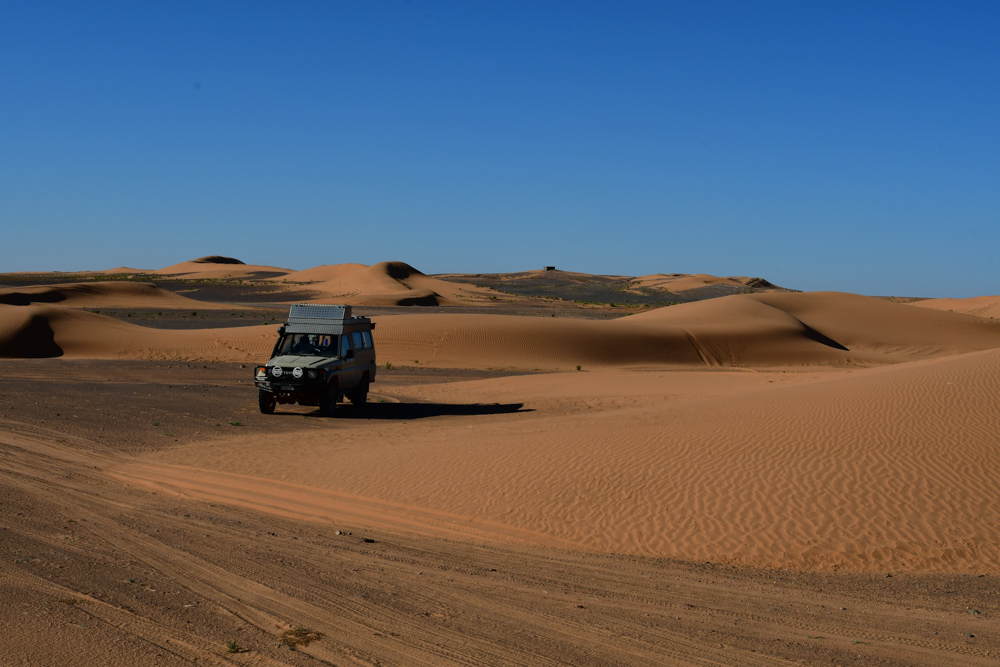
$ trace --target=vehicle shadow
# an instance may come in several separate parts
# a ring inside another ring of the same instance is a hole
[[[345,419],[412,420],[443,416],[481,416],[533,412],[533,409],[525,409],[522,403],[500,404],[461,404],[439,403],[384,403],[372,402],[359,409],[348,403],[339,405],[336,409],[333,419]],[[300,413],[276,413],[290,416],[323,418],[322,414],[318,410],[304,415]]]

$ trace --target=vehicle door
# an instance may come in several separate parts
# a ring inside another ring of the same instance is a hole
[[[360,380],[361,374],[357,357],[352,342],[352,337],[350,333],[345,332],[340,338],[341,349],[340,350],[340,355],[343,360],[342,370],[340,384],[342,391],[348,391],[354,388]]]
[[[367,371],[371,378],[373,374],[373,370],[374,356],[370,345],[366,345],[363,332],[359,331],[355,331],[351,333],[356,363],[359,369],[359,373],[363,375]]]

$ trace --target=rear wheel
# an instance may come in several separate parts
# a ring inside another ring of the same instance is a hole
[[[260,412],[264,414],[273,414],[276,406],[276,400],[273,393],[260,389],[259,388],[258,396],[258,400]]]
[[[367,400],[369,388],[369,381],[367,376],[364,376],[361,382],[349,396],[352,403],[356,408],[362,408],[367,404]]]

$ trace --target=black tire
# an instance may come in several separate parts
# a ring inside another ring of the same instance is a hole
[[[334,383],[330,383],[320,396],[319,405],[321,414],[328,417],[333,417],[335,414],[335,410],[337,403],[337,385]]]
[[[367,375],[363,377],[361,382],[349,396],[350,399],[354,407],[359,409],[364,408],[367,404],[367,400],[369,389],[369,381]]]
[[[273,414],[277,403],[273,393],[260,389],[258,390],[258,401],[260,412],[264,414]]]

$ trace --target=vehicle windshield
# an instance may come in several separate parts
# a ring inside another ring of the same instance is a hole
[[[288,334],[283,337],[278,351],[279,355],[325,356],[334,357],[338,356],[338,337],[327,334]]]

